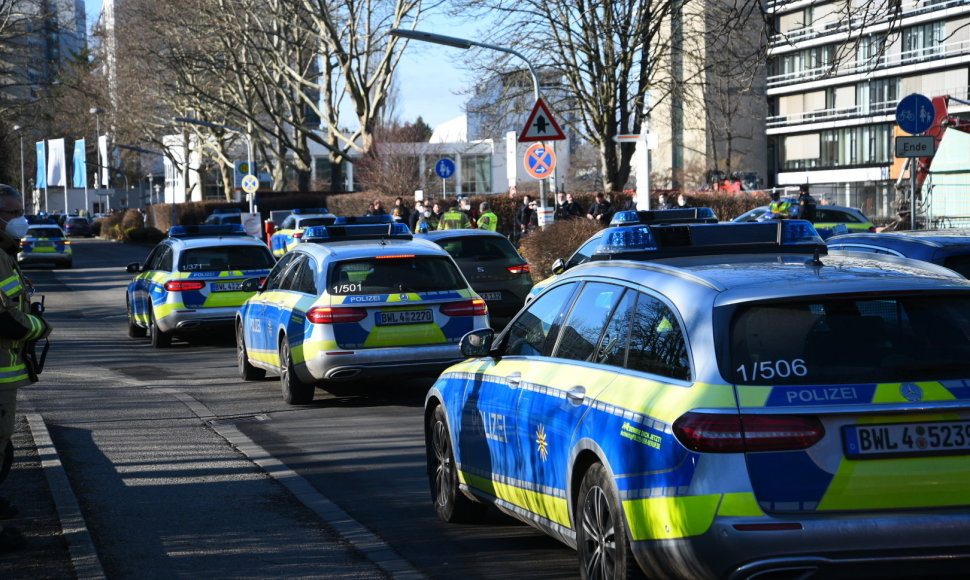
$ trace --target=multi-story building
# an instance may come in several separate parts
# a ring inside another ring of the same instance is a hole
[[[858,207],[871,217],[891,217],[902,164],[894,160],[894,138],[901,133],[895,124],[896,103],[913,92],[931,97],[950,95],[967,100],[970,71],[970,4],[965,0],[898,0],[891,2],[840,0],[769,0],[766,5],[776,28],[770,38],[767,92],[771,113],[767,121],[770,171],[779,186],[810,184],[813,195],[830,203]],[[950,114],[970,109],[953,100]]]
[[[5,21],[3,25],[3,39],[0,43],[0,88],[3,98],[17,103],[32,102],[46,94],[67,62],[87,47],[85,4],[83,0],[40,0],[35,2],[21,2],[12,4],[5,12]]]

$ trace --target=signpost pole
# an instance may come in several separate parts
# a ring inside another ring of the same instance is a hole
[[[896,124],[904,131],[912,135],[921,135],[931,127],[935,118],[935,109],[931,100],[922,94],[914,93],[902,98],[897,105],[896,114]],[[911,183],[909,200],[911,229],[915,230],[917,225],[916,214],[916,200],[918,157],[914,155],[910,159],[910,177]]]

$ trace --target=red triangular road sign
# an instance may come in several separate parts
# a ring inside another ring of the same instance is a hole
[[[560,127],[553,117],[543,100],[540,97],[536,102],[534,108],[529,116],[524,128],[521,132],[518,139],[519,142],[533,142],[563,140],[567,138]]]

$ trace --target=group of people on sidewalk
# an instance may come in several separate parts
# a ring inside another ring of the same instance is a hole
[[[435,201],[431,202],[417,201],[412,211],[402,198],[397,196],[390,214],[396,223],[407,223],[412,232],[421,233],[438,230],[469,228],[476,228],[497,231],[498,225],[498,217],[491,209],[489,202],[481,202],[477,211],[473,210],[470,201],[466,198],[459,198],[451,201],[447,211],[443,211],[441,202]],[[380,199],[372,202],[366,215],[388,215]]]

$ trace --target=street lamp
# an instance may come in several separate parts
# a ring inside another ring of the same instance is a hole
[[[484,43],[462,38],[436,34],[423,31],[396,28],[390,30],[389,34],[393,36],[468,50],[473,46],[514,55],[524,61],[531,76],[535,101],[538,102],[540,97],[538,77],[531,63],[524,55],[510,48]],[[540,203],[545,209],[545,193],[542,180],[540,180]]]
[[[247,175],[253,175],[252,167],[253,165],[253,151],[251,139],[247,132],[240,129],[227,126],[220,124],[208,122],[192,118],[178,117],[174,117],[173,121],[188,123],[213,128],[218,128],[237,133],[246,139],[247,143]],[[250,213],[255,213],[254,194],[248,194],[249,200],[249,207]],[[186,163],[188,156],[186,154]]]
[[[20,133],[20,163],[21,183],[21,187],[20,189],[21,195],[25,195],[24,188],[25,190],[25,177],[24,160],[23,137],[23,127],[19,125],[13,125],[13,131]]]

